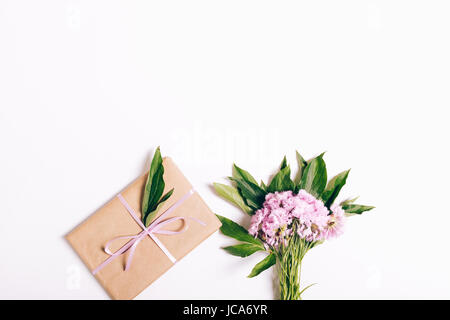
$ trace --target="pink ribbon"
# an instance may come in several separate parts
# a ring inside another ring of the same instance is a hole
[[[132,236],[123,236],[114,238],[106,243],[104,250],[110,257],[91,272],[95,274],[102,269],[116,258],[130,250],[125,267],[125,272],[129,268],[136,248],[140,241],[148,235],[158,246],[173,263],[175,263],[176,259],[154,234],[174,235],[182,233],[187,230],[188,226],[186,217],[179,216],[173,217],[163,221],[164,218],[172,212],[194,193],[194,189],[192,189],[170,207],[147,227],[143,224],[136,213],[126,201],[120,193],[117,196],[126,209],[143,230],[139,234]],[[178,220],[182,220],[184,223],[183,229],[179,231],[162,230],[161,227]],[[110,251],[109,246],[111,243],[120,239],[130,239],[127,243],[114,253]],[[200,220],[192,217],[187,217],[194,220],[205,227],[206,224]]]

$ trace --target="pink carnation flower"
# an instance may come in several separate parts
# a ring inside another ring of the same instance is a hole
[[[256,211],[252,218],[249,230],[250,234],[263,240],[269,246],[276,247],[288,237],[292,234],[292,230],[293,220],[297,221],[297,232],[299,236],[307,241],[312,242],[326,239],[337,236],[341,234],[345,217],[344,212],[340,206],[332,206],[331,210],[331,214],[323,202],[304,190],[300,190],[298,194],[295,194],[291,191],[277,192],[267,194],[262,208]]]

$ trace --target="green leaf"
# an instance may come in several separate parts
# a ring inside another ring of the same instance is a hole
[[[272,179],[270,184],[267,189],[268,192],[283,191],[290,190],[294,190],[294,186],[295,187],[293,182],[290,178],[290,167],[286,166],[277,173]]]
[[[261,179],[260,187],[265,191],[267,191],[267,187],[263,181]]]
[[[359,197],[356,197],[352,199],[347,199],[341,202],[340,205],[342,207],[346,206],[347,205],[355,202]]]
[[[247,276],[250,278],[254,277],[258,275],[262,272],[274,265],[275,265],[276,261],[276,257],[275,253],[272,253],[267,256],[267,257],[257,264],[255,266],[252,270],[250,274]]]
[[[258,184],[257,182],[249,172],[240,168],[235,164],[233,166],[233,177],[238,179],[242,179],[245,181],[250,182],[257,185]]]
[[[257,246],[253,244],[250,244],[246,243],[244,244],[240,244],[232,246],[224,247],[223,249],[227,251],[229,253],[236,256],[245,257],[249,256],[258,251],[263,251],[265,250],[261,246]]]
[[[374,206],[368,206],[356,204],[347,204],[342,207],[347,214],[361,214],[364,212],[371,210],[375,208]]]
[[[149,213],[149,212],[151,205],[149,202],[150,195],[152,191],[152,187],[153,179],[157,171],[161,166],[162,168],[162,159],[160,151],[160,147],[158,147],[155,152],[154,156],[152,160],[149,172],[147,177],[146,184],[144,190],[141,208],[143,216],[144,216]]]
[[[160,147],[158,147],[155,152],[150,168],[145,185],[144,190],[141,209],[142,209],[142,220],[144,225],[148,226],[153,219],[161,205],[172,195],[174,189],[172,189],[163,196],[162,196],[165,187],[165,183],[163,178],[164,174],[164,168],[162,163],[162,159],[160,151]]]
[[[227,185],[216,183],[212,184],[214,185],[215,190],[218,194],[218,195],[232,203],[248,214],[253,214],[253,210],[245,204],[244,200],[243,199],[236,188]]]
[[[287,167],[287,160],[285,155],[280,166],[280,170],[285,169],[283,168]]]
[[[294,180],[294,182],[297,186],[300,183],[302,175],[304,170],[307,165],[307,163],[303,157],[302,157],[298,151],[296,151],[296,157],[298,165],[298,170],[296,176]]]
[[[345,184],[350,170],[349,170],[342,172],[337,175],[332,179],[329,181],[321,197],[326,206],[329,208],[333,203],[337,197],[340,191]]]
[[[324,152],[322,154],[315,158],[311,160],[306,167],[302,176],[298,189],[303,189],[312,194],[313,196],[318,197],[322,194],[327,182],[327,178],[326,165],[323,159]]]
[[[241,195],[244,199],[247,205],[251,207],[256,210],[260,208],[265,200],[266,192],[260,187],[258,185],[248,181],[242,180],[244,179],[230,177],[230,180],[235,182]]]
[[[222,225],[220,229],[223,234],[230,237],[243,242],[251,243],[264,248],[263,243],[259,239],[255,238],[249,234],[247,230],[243,227],[229,219],[222,216],[216,214],[219,220],[221,221]]]
[[[151,185],[151,191],[149,197],[148,203],[147,212],[145,212],[146,215],[155,210],[156,206],[164,191],[165,185],[163,178],[164,171],[164,167],[161,165],[156,171],[156,172],[153,177]]]
[[[157,203],[154,210],[153,210],[146,215],[144,224],[147,228],[149,226],[152,221],[162,205],[163,205],[165,201],[169,199],[172,194],[174,190],[174,188],[173,188],[169,191],[163,196],[161,198]]]
[[[163,196],[161,198],[158,202],[158,205],[162,204],[164,202],[169,199],[172,194],[173,194],[174,190],[174,188],[173,188],[170,190]]]
[[[155,213],[152,212],[148,214],[144,217],[144,222],[143,220],[145,227],[148,227],[152,221],[155,215],[156,215],[156,211],[153,212]]]

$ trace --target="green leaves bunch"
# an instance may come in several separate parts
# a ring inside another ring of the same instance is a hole
[[[163,195],[165,184],[163,177],[164,173],[164,168],[162,163],[162,159],[160,151],[160,147],[158,147],[155,152],[154,156],[152,160],[149,172],[144,189],[141,208],[142,214],[142,220],[145,226],[148,227],[156,215],[159,209],[165,201],[169,199],[172,194],[174,190],[173,188],[165,194]]]
[[[267,185],[262,181],[258,184],[255,178],[247,171],[234,164],[232,174],[229,178],[231,185],[217,183],[213,184],[218,195],[230,202],[247,214],[251,216],[263,206],[266,194],[290,190],[296,193],[303,189],[318,199],[322,200],[328,208],[332,207],[342,188],[346,183],[350,170],[343,171],[328,181],[326,164],[323,158],[325,152],[307,161],[296,150],[296,157],[298,169],[294,179],[291,179],[291,170],[285,156],[282,161],[278,171]],[[268,251],[269,255],[255,266],[248,277],[253,277],[272,266],[276,263],[276,253],[266,249],[262,241],[251,236],[245,228],[234,222],[222,216],[218,216],[222,223],[221,229],[222,233],[244,243],[223,248],[232,255],[246,257],[258,251]],[[360,214],[375,207],[369,206],[354,204],[355,199],[344,201],[340,204],[348,215]]]

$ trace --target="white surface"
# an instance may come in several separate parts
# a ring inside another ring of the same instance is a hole
[[[0,1],[0,200],[2,204],[0,230],[0,298],[104,299],[106,294],[62,237],[144,170],[149,156],[157,145],[161,145],[163,154],[171,156],[214,211],[247,224],[246,216],[214,194],[209,185],[214,181],[224,181],[234,161],[260,178],[268,178],[286,153],[293,164],[295,148],[308,158],[325,150],[330,175],[353,168],[342,196],[361,196],[360,202],[377,206],[373,212],[351,219],[345,235],[308,253],[303,270],[304,284],[319,283],[306,292],[305,299],[356,298],[450,298],[450,282],[448,184],[449,178],[448,119],[450,74],[449,1],[66,1],[4,1]],[[242,259],[228,255],[218,248],[234,241],[216,233],[138,297],[142,299],[217,298],[273,298],[270,271],[252,280],[245,277],[263,255]]]

